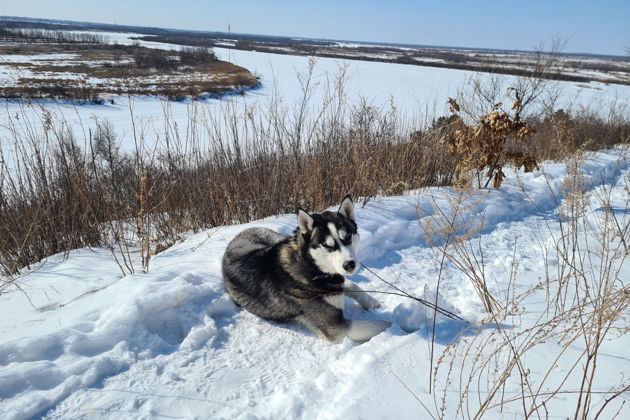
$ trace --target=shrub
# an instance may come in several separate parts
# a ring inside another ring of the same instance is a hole
[[[500,111],[501,103],[494,105],[495,110],[479,118],[475,125],[466,125],[460,117],[452,118],[453,130],[448,130],[441,140],[448,145],[448,152],[458,157],[455,171],[458,182],[463,185],[469,184],[473,175],[477,178],[479,187],[481,187],[481,171],[486,171],[484,189],[493,181],[493,188],[499,188],[505,176],[503,166],[510,164],[518,168],[523,167],[527,173],[538,167],[535,157],[524,149],[524,139],[534,133],[533,129],[520,119],[521,99],[518,91],[512,89],[515,93],[516,99],[511,108],[512,113]],[[449,99],[451,110],[455,115],[460,109],[455,99]]]
[[[181,64],[186,65],[192,65],[196,64],[209,62],[218,60],[217,59],[213,51],[207,48],[201,47],[183,47],[178,51],[179,59]]]

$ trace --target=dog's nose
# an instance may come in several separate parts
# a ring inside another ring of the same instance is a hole
[[[343,265],[344,270],[345,270],[348,272],[350,272],[354,270],[356,266],[356,263],[353,261],[352,260],[345,262]]]

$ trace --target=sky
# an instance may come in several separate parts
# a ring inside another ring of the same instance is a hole
[[[98,2],[82,0],[0,0],[0,15],[60,19],[184,29],[231,32],[357,41],[388,42],[426,45],[529,50],[550,45],[553,39],[561,38],[567,42],[564,52],[582,52],[600,54],[625,55],[630,53],[630,0],[519,0],[452,0],[448,1],[400,0],[322,0],[318,1],[284,0],[223,0],[218,2],[197,0],[107,0]]]

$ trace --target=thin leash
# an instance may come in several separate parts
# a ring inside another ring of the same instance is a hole
[[[384,279],[376,273],[371,269],[362,263],[359,264],[372,275],[391,287],[397,291],[396,295],[407,297],[414,300],[447,317],[454,320],[458,320],[464,322],[470,326],[470,323],[458,315],[452,312],[440,307],[434,303],[428,301],[424,299],[419,298],[410,294],[396,286],[390,282]],[[381,293],[390,294],[393,292],[386,292],[370,291],[373,293]]]

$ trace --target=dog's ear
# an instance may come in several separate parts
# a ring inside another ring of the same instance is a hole
[[[313,219],[307,212],[300,208],[299,210],[298,208],[298,226],[302,234],[305,234],[313,229],[313,225],[314,221]]]
[[[339,214],[353,221],[354,221],[355,217],[354,210],[354,204],[352,200],[352,198],[349,194],[344,197],[344,198],[341,203],[338,212]]]

